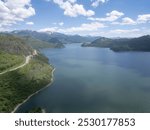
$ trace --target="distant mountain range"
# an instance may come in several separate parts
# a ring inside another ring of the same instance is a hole
[[[11,34],[24,37],[28,37],[29,40],[29,37],[35,40],[35,39],[39,41],[39,40],[46,43],[42,43],[44,44],[44,46],[50,45],[52,47],[64,47],[63,43],[64,44],[76,43],[80,43],[87,42],[85,43],[90,42],[91,42],[97,39],[98,38],[100,37],[83,36],[77,35],[67,35],[60,33],[54,32],[52,33],[40,32],[28,30],[17,30],[10,32]]]
[[[5,38],[5,42],[9,43],[8,41],[10,41],[10,43],[16,44],[20,43],[19,42],[23,43],[22,46],[25,45],[32,47],[33,49],[50,48],[63,48],[65,44],[78,43],[83,43],[82,46],[85,47],[98,47],[109,48],[114,51],[150,51],[150,35],[148,35],[136,38],[116,38],[110,39],[112,38],[98,37],[87,36],[73,35],[67,35],[60,33],[54,32],[52,33],[40,32],[28,30],[15,30],[15,31],[4,33],[0,33],[1,39],[3,35],[3,41]],[[2,43],[2,39],[0,42]],[[25,47],[21,47],[19,48],[23,48]]]
[[[5,38],[5,42],[9,43],[10,45],[13,41],[13,46],[14,44],[16,45],[21,42],[24,46],[25,45],[32,47],[33,49],[50,48],[63,48],[64,46],[64,44],[78,43],[82,43],[84,42],[89,43],[95,40],[100,37],[83,36],[77,35],[67,35],[55,32],[51,33],[47,33],[28,30],[17,30],[10,32],[6,32],[0,33],[1,37],[4,41]],[[10,49],[10,47],[7,48]],[[12,41],[9,40],[11,39]]]
[[[51,38],[50,34],[46,33],[36,32],[38,31],[23,30],[16,30],[9,33],[12,34],[16,36],[22,37],[23,39],[27,39],[27,41],[29,41],[28,43],[28,44],[31,44],[32,47],[36,49],[43,48],[63,48],[64,46],[62,42],[60,40]],[[30,42],[32,43],[29,43],[29,42],[32,41]]]
[[[136,38],[121,38],[113,39],[102,37],[94,41],[89,44],[84,43],[84,44],[81,45],[84,47],[98,47],[109,48],[114,51],[150,51],[150,35],[145,35],[147,36],[144,36]]]

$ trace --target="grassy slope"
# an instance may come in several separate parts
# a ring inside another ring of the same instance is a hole
[[[36,56],[35,58],[31,60],[29,64],[24,67],[12,72],[9,72],[3,75],[0,75],[0,112],[10,112],[14,109],[16,105],[20,103],[24,100],[30,95],[42,88],[50,82],[52,77],[51,78],[52,69],[49,65],[46,58],[40,55],[41,56]]]
[[[25,57],[20,55],[10,54],[2,52],[0,52],[0,73],[6,70],[8,70],[12,68],[14,68],[24,63],[25,61]]]
[[[56,48],[56,45],[51,43],[45,42],[47,41],[42,41],[38,39],[31,37],[27,36],[25,37],[21,37],[26,43],[28,45],[35,49],[49,48]]]

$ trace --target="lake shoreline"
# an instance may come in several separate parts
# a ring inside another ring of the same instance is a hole
[[[29,96],[21,103],[16,106],[12,112],[11,110],[11,113],[15,113],[20,106],[26,102],[33,96],[37,94],[43,90],[47,88],[53,83],[54,79],[54,75],[55,67],[53,67],[50,63],[50,65],[53,69],[51,75],[52,73],[52,77],[50,83],[48,84],[44,87],[34,93]],[[45,112],[46,114],[46,111]]]

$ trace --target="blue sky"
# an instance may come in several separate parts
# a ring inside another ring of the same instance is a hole
[[[143,35],[150,34],[150,0],[0,0],[0,31],[13,30],[19,30],[26,29],[35,30],[43,32],[57,32],[69,34],[92,35],[110,37],[137,37]]]

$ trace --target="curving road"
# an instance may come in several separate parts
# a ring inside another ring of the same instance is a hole
[[[19,66],[5,71],[0,73],[0,75],[5,74],[5,73],[13,71],[23,67],[28,64],[32,57],[39,54],[36,52],[38,51],[34,50],[33,55],[30,55],[26,57],[26,59],[25,63]]]

